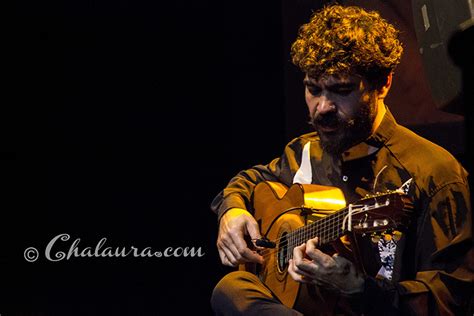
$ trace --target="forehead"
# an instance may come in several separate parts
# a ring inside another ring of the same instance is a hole
[[[352,85],[354,84],[359,85],[363,80],[364,79],[360,76],[351,74],[337,75],[325,75],[317,78],[311,77],[307,74],[306,74],[305,78],[305,82],[313,84],[325,86],[327,85],[331,86],[332,85],[350,84]]]

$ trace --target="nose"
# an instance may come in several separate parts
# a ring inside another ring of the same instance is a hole
[[[332,101],[327,98],[326,96],[322,95],[318,101],[319,101],[317,105],[317,111],[319,114],[323,114],[331,112],[333,112],[337,109],[336,108]]]

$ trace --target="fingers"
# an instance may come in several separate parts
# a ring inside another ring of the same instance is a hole
[[[290,259],[289,262],[288,271],[290,275],[296,282],[305,283],[311,283],[306,276],[300,273],[297,269],[295,265],[295,263],[293,259]]]
[[[351,261],[337,254],[330,256],[326,254],[317,248],[319,239],[315,238],[293,249],[293,259],[289,261],[288,272],[295,281],[302,283],[309,283],[324,287],[342,293],[348,294],[362,292],[364,284],[364,279],[356,270]]]
[[[229,211],[222,217],[219,232],[217,244],[222,263],[227,265],[236,266],[241,263],[248,262],[263,263],[263,257],[248,247],[244,237],[246,233],[252,238],[260,238],[260,234],[258,225],[254,218],[246,210],[238,209],[233,209]]]
[[[298,262],[298,263],[302,261],[304,257],[304,253],[306,248],[306,245],[305,244],[301,244],[301,245],[294,248],[293,251],[293,257],[294,261]]]
[[[218,244],[218,249],[221,261],[223,264],[234,267],[242,263],[249,262],[253,262],[263,264],[264,260],[262,256],[248,248],[245,249],[240,252],[237,248],[233,245],[228,246],[224,244]]]
[[[291,266],[289,266],[289,271],[291,267],[291,274],[296,281],[300,281],[305,280],[319,285],[324,279],[333,274],[336,263],[334,259],[330,256],[317,249],[318,239],[314,238],[299,246],[294,248],[293,255],[293,261]]]
[[[230,267],[235,267],[235,265],[230,262],[227,258],[224,251],[219,249],[218,251],[221,261],[222,264]]]
[[[220,246],[218,243],[218,250],[221,261],[223,264],[232,267],[236,267],[239,263],[237,259],[234,256],[231,251],[224,246]]]
[[[261,264],[265,263],[264,262],[264,258],[255,251],[250,250],[252,249],[247,248],[245,249],[244,249],[243,253],[241,253],[243,259],[247,262],[253,262]]]
[[[304,257],[306,248],[306,243],[294,248],[293,253],[293,259],[290,259],[289,264],[288,270],[293,279],[298,282],[307,283],[314,283],[314,272],[317,268],[314,263]]]
[[[230,234],[234,247],[237,254],[233,252],[235,257],[242,262],[253,262],[263,264],[263,257],[259,255],[256,251],[251,250],[244,239],[244,235],[242,231],[238,231]],[[260,232],[258,230],[258,224],[254,221],[249,220],[246,227],[249,234],[252,239],[257,238],[255,239],[261,238]],[[251,232],[248,229],[249,226],[253,227]]]
[[[311,260],[309,260],[304,256],[308,253],[307,244],[303,244],[299,246],[294,248],[293,253],[293,257],[295,264],[295,270],[299,273],[309,277],[314,278],[314,277],[317,272],[319,268],[317,264]]]
[[[307,279],[311,280],[315,278],[314,271],[317,270],[318,266],[313,266],[314,264],[310,262],[306,263],[297,263],[292,259],[291,259],[294,265],[293,270],[295,273]]]
[[[261,237],[260,231],[258,225],[256,221],[253,218],[246,221],[246,229],[251,239],[260,239]]]
[[[225,235],[220,239],[221,243],[217,246],[224,250],[229,260],[235,265],[246,262],[263,263],[263,257],[253,250],[249,249],[244,239],[243,233],[233,232]]]
[[[231,267],[237,267],[231,263],[227,258],[223,252],[219,252],[219,254],[221,259],[221,263],[224,265]]]
[[[317,237],[307,241],[306,246],[306,255],[313,260],[314,264],[315,263],[322,268],[330,271],[336,267],[337,266],[336,262],[333,257],[330,256],[321,251],[322,250],[317,249],[318,243],[318,239]]]
[[[252,217],[246,221],[246,229],[248,234],[252,240],[260,239],[261,237],[260,230],[258,224],[255,219]],[[245,259],[252,262],[263,263],[263,257],[259,255],[256,251],[253,251],[248,248],[246,244],[240,249],[243,249],[243,255]]]

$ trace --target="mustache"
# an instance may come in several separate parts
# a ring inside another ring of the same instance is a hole
[[[352,119],[348,121],[343,119],[341,116],[336,113],[328,113],[323,115],[318,113],[317,113],[313,116],[315,117],[310,117],[309,124],[314,127],[313,128],[317,129],[318,126],[329,127],[329,128],[342,126],[343,127],[348,127],[354,124],[354,120]]]

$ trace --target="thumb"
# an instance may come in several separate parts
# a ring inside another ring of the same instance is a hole
[[[260,239],[261,237],[260,231],[258,225],[256,221],[252,218],[251,220],[247,220],[246,223],[246,228],[248,233],[252,240],[253,239]]]

